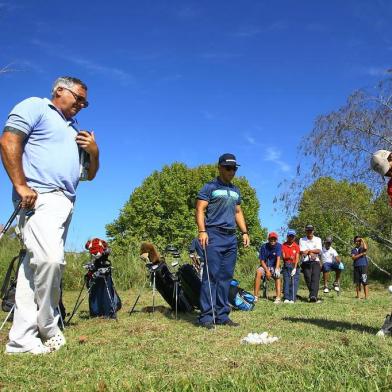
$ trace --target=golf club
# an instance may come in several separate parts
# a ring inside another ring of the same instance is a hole
[[[291,275],[290,277],[292,288],[292,299],[294,303],[296,299],[295,296],[294,281],[294,276]]]
[[[207,252],[206,251],[205,245],[203,245],[203,249],[205,261],[206,271],[208,281],[210,297],[212,310],[213,321],[214,329],[216,329],[215,312],[214,306],[213,303],[212,293],[210,280],[208,264]]]
[[[8,313],[5,319],[0,327],[0,332],[4,326],[11,315],[15,307],[15,304],[14,304],[11,309]]]
[[[0,240],[8,230],[14,220],[21,209],[22,203],[20,202],[17,206],[9,219],[5,225],[0,233]]]

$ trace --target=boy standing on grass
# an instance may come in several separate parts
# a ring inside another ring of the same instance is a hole
[[[268,281],[270,280],[272,275],[275,282],[276,298],[274,303],[279,304],[281,300],[280,261],[282,254],[282,245],[278,241],[278,235],[274,232],[270,232],[268,236],[268,242],[261,246],[259,255],[260,265],[256,272],[254,291],[255,298],[258,299],[260,286],[262,278],[265,276]]]
[[[284,262],[283,271],[284,297],[285,298],[284,303],[294,303],[296,299],[298,289],[298,285],[300,276],[300,272],[298,268],[299,257],[300,251],[299,247],[295,241],[296,231],[290,228],[287,233],[287,241],[283,243],[282,248],[282,257]]]
[[[335,280],[333,284],[333,287],[336,292],[340,292],[340,278],[341,272],[344,268],[344,267],[336,250],[331,246],[332,242],[332,237],[327,237],[324,242],[324,246],[321,255],[321,259],[323,264],[322,269],[323,275],[324,289],[324,293],[329,293],[328,282],[329,275],[330,271],[335,271]]]
[[[361,283],[364,290],[364,299],[368,298],[369,291],[368,284],[368,260],[366,256],[367,250],[367,246],[364,240],[359,236],[355,236],[354,240],[355,246],[352,250],[351,254],[354,264],[354,282],[356,285],[356,298],[359,299],[359,294],[361,290]]]

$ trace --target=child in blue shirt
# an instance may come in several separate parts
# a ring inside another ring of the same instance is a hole
[[[356,247],[352,249],[351,253],[354,266],[354,282],[356,285],[356,298],[359,299],[359,294],[361,290],[361,283],[364,290],[364,299],[368,298],[369,291],[368,284],[368,260],[366,256],[367,250],[367,246],[364,240],[359,236],[355,236],[354,241]]]
[[[271,232],[268,236],[268,242],[262,245],[260,249],[259,257],[260,263],[260,267],[257,269],[255,279],[254,294],[257,300],[259,295],[259,291],[262,278],[265,276],[267,280],[271,280],[271,275],[275,282],[276,298],[274,302],[277,304],[281,302],[281,291],[280,268],[280,262],[282,254],[282,245],[278,241],[278,236],[275,232]]]

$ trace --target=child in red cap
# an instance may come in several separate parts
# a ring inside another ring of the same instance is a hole
[[[268,235],[268,242],[262,245],[260,249],[259,255],[260,267],[257,269],[255,279],[254,294],[256,298],[256,302],[259,295],[259,291],[262,278],[266,278],[269,282],[272,276],[275,282],[276,298],[274,303],[281,303],[281,289],[280,270],[282,251],[282,245],[278,241],[278,235],[274,232],[270,232]]]

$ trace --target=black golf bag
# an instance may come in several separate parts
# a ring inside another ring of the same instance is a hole
[[[150,275],[151,284],[154,285],[155,282],[155,287],[164,299],[170,306],[174,310],[176,309],[176,305],[175,284],[177,277],[172,274],[169,269],[166,263],[160,262],[161,263],[147,265]],[[189,312],[193,309],[181,286],[180,282],[176,282],[178,283],[177,290],[177,310],[180,312]]]
[[[89,311],[91,317],[95,317],[116,318],[117,311],[120,310],[122,305],[121,300],[115,289],[112,277],[112,268],[109,260],[104,256],[94,262],[87,265],[86,267],[88,271],[85,277],[86,286],[89,291]]]
[[[2,302],[1,303],[1,307],[3,311],[9,313],[13,308],[15,304],[15,295],[16,291],[17,279],[19,268],[24,258],[26,253],[26,249],[21,249],[18,256],[15,256],[11,261],[7,270],[0,292]],[[62,283],[61,288],[59,304],[58,309],[61,315],[62,320],[64,320],[66,316],[66,311],[64,305],[62,301]],[[13,310],[8,319],[9,321],[13,321]],[[59,320],[59,324],[61,327],[61,320]]]
[[[201,287],[201,281],[198,274],[193,266],[189,264],[184,264],[179,269],[178,274],[181,284],[186,296],[193,307],[198,308],[200,307],[199,303]],[[229,292],[229,302],[233,309],[246,311],[253,310],[255,303],[254,305],[255,296],[239,287],[239,282],[234,279],[231,282]]]
[[[178,271],[178,277],[180,281],[183,290],[191,305],[195,308],[199,309],[200,305],[199,302],[200,298],[201,286],[201,281],[199,276],[193,265],[187,264],[183,264]]]
[[[25,255],[26,251],[23,249],[21,249],[19,255],[13,258],[10,263],[7,270],[1,289],[1,297],[2,301],[1,305],[3,312],[10,312],[15,304],[15,297],[17,278],[18,273],[20,265]],[[11,322],[13,318],[13,313],[9,318]]]

